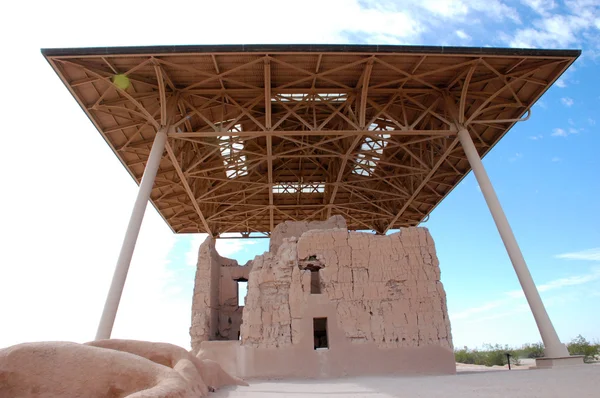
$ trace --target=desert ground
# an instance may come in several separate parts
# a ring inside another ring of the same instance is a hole
[[[408,377],[395,376],[379,377],[364,377],[317,380],[249,380],[250,387],[229,387],[218,391],[212,397],[229,398],[309,397],[348,397],[352,398],[365,397],[371,398],[408,397],[446,398],[451,397],[469,398],[474,397],[499,398],[499,397],[522,398],[540,397],[541,398],[600,397],[600,364],[585,365],[551,369],[529,369],[530,363],[526,362],[510,371],[505,367],[490,367],[457,364],[457,375]]]

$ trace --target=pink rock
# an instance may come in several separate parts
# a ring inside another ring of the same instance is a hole
[[[104,397],[152,398],[188,398],[206,396],[210,388],[216,388],[226,385],[248,385],[243,381],[227,374],[215,362],[198,359],[182,348],[168,344],[123,340],[105,340],[82,345],[69,342],[45,342],[20,344],[0,350],[0,397],[18,397],[22,398],[45,397],[85,398]]]

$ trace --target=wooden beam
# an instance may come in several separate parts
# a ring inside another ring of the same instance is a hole
[[[353,152],[355,148],[362,140],[363,136],[361,135],[357,135],[352,142],[346,151],[340,165],[335,183],[334,184],[327,209],[327,218],[331,218],[332,209],[333,204],[334,206],[336,196],[341,182],[344,175],[344,172],[349,159]]]
[[[458,143],[458,137],[456,137],[450,145],[438,160],[434,166],[421,183],[415,190],[411,196],[402,207],[386,228],[384,234],[390,229],[394,227],[393,226],[411,204],[412,202],[426,185],[437,170],[444,162],[446,158]]]
[[[154,66],[159,89],[160,113],[160,122],[161,126],[165,126],[167,117],[167,106],[165,84],[162,72],[160,65],[156,64]]]
[[[188,183],[185,175],[179,164],[176,156],[168,141],[166,142],[165,148],[173,165],[178,176],[185,190],[205,229],[206,233],[212,235],[211,230],[195,198],[192,190]]]
[[[359,126],[364,129],[366,129],[366,111],[368,94],[370,78],[373,67],[373,58],[367,62],[365,67],[363,77],[362,84],[360,101],[359,118]]]
[[[341,135],[347,136],[364,135],[366,131],[358,130],[314,130],[310,131],[304,130],[295,130],[291,131],[283,130],[273,130],[271,131],[259,130],[253,131],[230,132],[208,131],[186,132],[177,132],[169,133],[169,138],[200,138],[222,136],[235,136],[244,137],[253,136],[257,137],[264,136],[318,136]],[[456,132],[449,129],[424,130],[414,129],[408,130],[395,130],[385,131],[385,133],[394,136],[428,136],[449,137],[456,136]]]
[[[272,233],[274,229],[274,209],[273,186],[273,163],[272,140],[272,136],[268,135],[266,138],[267,154],[268,184],[269,206],[269,218],[270,232]],[[265,106],[265,128],[270,131],[272,122],[271,117],[271,76],[270,59],[266,57],[264,64]]]

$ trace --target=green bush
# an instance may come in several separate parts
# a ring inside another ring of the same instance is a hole
[[[459,350],[455,350],[455,362],[459,363],[470,364],[475,364],[475,354],[474,352],[470,350],[465,346],[464,348]]]
[[[466,346],[461,349],[455,349],[455,361],[459,363],[492,366],[496,365],[501,366],[506,365],[506,352],[512,356],[510,358],[511,364],[518,365],[520,364],[519,358],[539,358],[544,356],[544,345],[540,342],[532,344],[525,344],[519,349],[513,349],[506,345],[503,346],[498,344],[494,345],[489,344],[485,344],[482,349],[470,349]],[[600,360],[600,343],[589,343],[583,336],[579,335],[567,345],[570,355],[583,355],[585,363],[588,363]]]
[[[522,358],[540,358],[544,356],[544,347],[543,343],[540,342],[532,344],[525,344],[518,350],[516,350],[518,356]]]
[[[600,355],[600,344],[592,344],[586,340],[583,336],[579,335],[566,345],[571,355],[584,355],[584,362],[588,363],[596,360],[596,357]]]
[[[485,344],[482,350],[472,349],[472,350],[465,346],[463,349],[455,350],[455,361],[459,363],[492,366],[496,365],[499,366],[503,366],[507,364],[506,352],[511,355],[511,364],[519,365],[519,361],[518,356],[515,351],[506,346]]]

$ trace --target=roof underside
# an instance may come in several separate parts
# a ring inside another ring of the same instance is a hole
[[[216,236],[226,233],[269,233],[276,224],[288,220],[322,220],[339,213],[347,220],[349,229],[371,229],[381,233],[394,228],[418,225],[471,169],[455,132],[457,125],[466,125],[480,154],[484,156],[578,56],[580,51],[375,46],[183,46],[85,49],[49,49],[42,52],[131,175],[139,184],[157,129],[165,126],[169,136],[151,197],[154,206],[176,233],[206,232]],[[129,87],[114,84],[114,75],[128,75]]]

